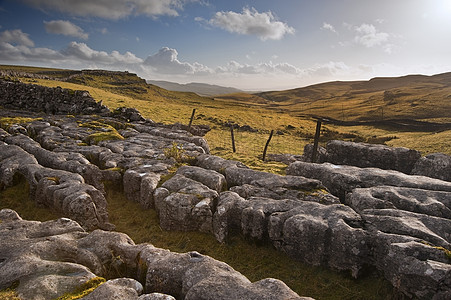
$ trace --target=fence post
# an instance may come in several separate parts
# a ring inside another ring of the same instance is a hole
[[[189,123],[188,127],[190,130],[193,121],[196,109],[193,109],[191,117]]]
[[[270,135],[266,143],[264,148],[262,160],[265,161],[267,149],[268,147],[274,132],[274,130],[271,130]]]
[[[317,120],[316,130],[314,140],[313,150],[312,153],[311,162],[314,163],[316,159],[317,153],[318,144],[319,140],[321,125],[321,120]]]
[[[233,153],[235,153],[236,152],[235,141],[233,128],[233,124],[231,124],[230,127],[231,135],[232,145]]]

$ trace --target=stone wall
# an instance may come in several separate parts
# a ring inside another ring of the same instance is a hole
[[[60,87],[52,88],[36,85],[17,82],[13,82],[0,79],[0,107],[8,109],[20,109],[38,112],[43,112],[47,114],[100,114],[109,113],[109,109],[100,103],[95,101],[87,91],[77,91],[66,89]]]

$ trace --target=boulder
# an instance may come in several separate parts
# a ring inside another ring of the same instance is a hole
[[[109,280],[99,286],[92,292],[86,296],[80,299],[89,300],[105,299],[118,300],[134,300],[141,299],[137,297],[142,294],[143,288],[141,283],[133,279],[129,278],[118,278]]]
[[[301,160],[307,162],[313,162],[311,161],[313,150],[313,144],[306,144],[304,147],[304,151]],[[324,147],[318,146],[317,151],[316,159],[315,163],[322,163],[327,161],[327,151]]]
[[[413,237],[420,239],[434,245],[450,249],[451,235],[451,219],[447,219],[394,209],[367,209],[361,212],[362,218],[377,228],[377,230],[387,233]]]
[[[269,218],[268,230],[270,238],[275,246],[289,255],[312,265],[324,265],[337,270],[350,270],[353,277],[357,277],[362,270],[371,262],[370,257],[369,233],[365,229],[365,223],[359,215],[350,208],[340,204],[324,205],[312,202],[299,202],[298,206],[289,211],[273,213]]]
[[[410,298],[425,299],[449,299],[451,296],[451,266],[444,248],[434,247],[417,239],[402,235],[389,234],[378,232],[374,237],[373,255],[376,267],[383,272],[384,275],[398,291]]]
[[[38,164],[37,160],[31,155],[19,147],[17,146],[5,144],[0,144],[0,189],[14,185],[14,177],[18,174],[18,170],[20,166],[29,165],[29,164],[36,165]]]
[[[288,299],[307,299],[300,297],[292,291],[281,281],[274,279],[265,279],[252,283],[245,277],[226,264],[195,252],[180,254],[156,248],[146,248],[140,255],[140,260],[144,261],[148,271],[146,276],[145,291],[146,293],[157,291],[172,295],[178,299]]]
[[[156,189],[154,193],[155,208],[160,218],[160,226],[166,230],[179,230],[186,231],[199,230],[205,232],[211,232],[212,228],[212,219],[215,203],[218,193],[205,185],[199,182],[179,174],[177,174],[162,184],[161,187]]]
[[[443,180],[447,181],[451,181],[451,156],[441,153],[433,153],[420,158],[415,164],[412,171],[412,175],[419,175],[426,176]]]
[[[225,174],[225,170],[228,168],[232,167],[236,167],[244,169],[248,169],[249,168],[240,162],[231,160],[227,160],[223,158],[217,156],[205,154],[204,155],[200,155],[196,157],[196,160],[195,165],[202,168],[206,169],[213,170],[222,174]]]
[[[398,171],[388,170],[384,170],[376,168],[361,168],[353,166],[336,165],[328,163],[319,164],[302,162],[298,161],[290,164],[286,171],[288,175],[303,176],[320,180],[332,194],[338,197],[345,202],[345,195],[356,188],[362,188],[386,185],[391,186],[407,187],[421,189],[430,190],[451,192],[451,183],[449,182],[422,176],[407,175]]]
[[[368,188],[357,188],[346,195],[345,203],[357,211],[361,212],[366,209],[397,209],[449,219],[451,219],[451,192],[435,191],[411,188],[387,186],[379,186]]]
[[[176,174],[179,174],[196,181],[200,182],[205,185],[211,189],[216,191],[219,193],[227,188],[227,183],[225,177],[221,174],[213,170],[209,170],[194,166],[182,166],[178,168]]]
[[[338,165],[348,165],[360,167],[370,167],[391,170],[396,170],[408,174],[411,172],[416,162],[421,156],[421,152],[401,147],[397,148],[391,147],[385,145],[377,144],[358,143],[338,140],[331,140],[326,144],[327,156],[326,161]]]

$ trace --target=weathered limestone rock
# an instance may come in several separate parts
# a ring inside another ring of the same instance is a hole
[[[365,221],[369,222],[380,231],[387,233],[414,237],[422,240],[434,245],[443,247],[449,249],[451,245],[451,219],[440,218],[426,215],[394,209],[368,209],[363,211],[361,216]]]
[[[302,160],[303,158],[304,157],[300,155],[286,154],[268,154],[266,159],[269,161],[274,161],[281,162],[287,165],[298,160]]]
[[[339,199],[327,192],[320,181],[299,176],[283,176],[275,174],[257,171],[249,169],[242,170],[239,168],[233,167],[226,170],[226,176],[229,185],[235,185],[230,190],[235,192],[247,199],[251,197],[263,197],[275,199],[291,199],[318,202],[325,204],[329,204],[340,203]]]
[[[147,248],[140,254],[140,259],[144,261],[148,269],[145,287],[145,292],[151,292],[158,291],[172,295],[178,299],[307,299],[300,297],[289,289],[283,282],[275,279],[265,279],[252,283],[245,277],[226,264],[217,261],[207,256],[202,255],[196,252],[191,252],[183,254],[174,253],[167,250]]]
[[[344,202],[345,195],[356,188],[365,187],[382,186],[382,185],[406,187],[421,189],[441,191],[451,192],[451,183],[427,177],[407,175],[397,171],[377,169],[378,168],[361,168],[352,166],[334,165],[329,163],[319,164],[302,162],[298,161],[291,164],[286,171],[288,175],[303,176],[320,180],[328,189],[333,195],[337,196]]]
[[[22,166],[32,164],[37,165],[38,163],[36,159],[31,155],[26,152],[18,146],[4,144],[0,144],[0,189],[14,185],[14,177],[18,172],[19,167]]]
[[[214,209],[215,201],[219,194],[200,182],[188,178],[180,174],[176,174],[174,177],[163,183],[161,187],[155,190],[154,194],[155,208],[159,216],[161,227],[166,230],[179,230],[186,231],[199,230],[205,232],[211,232],[212,228],[212,218]]]
[[[414,175],[419,175],[426,176],[443,180],[447,181],[451,181],[451,156],[440,153],[433,153],[420,158],[416,163],[413,168],[412,173]]]
[[[315,163],[322,163],[327,161],[327,151],[324,147],[318,146],[317,151],[316,159]],[[301,160],[307,162],[311,162],[312,155],[313,151],[313,144],[306,144],[304,147],[304,151]]]
[[[1,178],[0,185],[5,186],[12,186],[14,177],[19,175],[25,177],[30,186],[30,197],[39,204],[44,206],[51,207],[80,222],[85,228],[92,229],[97,228],[112,229],[112,225],[108,223],[108,214],[106,208],[106,201],[102,193],[91,185],[85,184],[82,176],[78,174],[60,170],[45,168],[38,164],[35,158],[17,146],[11,145],[0,145],[0,172]]]
[[[117,279],[112,279],[101,285],[82,299],[168,299],[242,299],[310,299],[300,297],[279,280],[269,278],[253,283],[226,264],[195,252],[180,254],[157,248],[149,244],[135,245],[129,237],[120,233],[97,230],[88,234],[76,222],[64,218],[53,221],[42,222],[22,220],[15,211],[3,209],[0,214],[0,289],[7,288],[15,282],[20,282],[16,290],[21,299],[54,299],[66,293],[71,292],[88,280],[98,276],[117,275]],[[150,294],[142,294],[143,291]]]
[[[350,270],[353,276],[357,277],[359,273],[369,262],[370,249],[368,243],[368,234],[365,230],[365,225],[361,217],[350,208],[342,205],[324,205],[312,202],[300,202],[298,206],[292,210],[272,214],[269,218],[268,230],[270,238],[275,246],[292,256],[313,265],[326,265],[334,269],[343,270]]]
[[[102,284],[89,294],[81,299],[90,300],[102,299],[121,300],[136,300],[141,295],[143,291],[143,287],[141,283],[133,279],[129,278],[119,278],[110,280]]]
[[[374,239],[373,253],[375,264],[378,269],[383,271],[384,275],[392,284],[396,289],[408,297],[422,299],[449,299],[451,296],[451,266],[443,248],[433,247],[421,241],[408,236],[389,234],[378,232]]]
[[[154,203],[153,194],[159,183],[161,175],[167,174],[168,165],[161,163],[151,164],[129,169],[124,173],[123,180],[124,192],[128,200],[139,202],[144,208],[154,208]]]
[[[268,241],[268,228],[269,216],[276,212],[282,212],[290,210],[298,206],[300,202],[288,199],[284,200],[275,200],[267,198],[256,197],[252,197],[248,199],[244,199],[234,192],[228,191],[221,194],[218,200],[218,206],[213,221],[213,228],[216,239],[220,242],[225,242],[230,232],[239,232],[252,239],[260,241]]]
[[[248,169],[249,168],[240,162],[231,160],[227,160],[217,156],[205,154],[203,156],[202,154],[196,157],[196,166],[206,169],[213,170],[222,174],[225,174],[225,170],[228,168],[232,167],[236,167],[244,169]]]
[[[361,167],[371,167],[389,170],[396,170],[408,174],[411,172],[416,162],[421,157],[421,153],[418,151],[400,147],[401,148],[396,148],[378,144],[357,143],[337,140],[333,140],[328,142],[326,146],[327,152],[327,157],[326,161],[338,165],[347,165]]]
[[[397,209],[444,218],[451,219],[451,192],[433,191],[420,189],[386,186],[379,186],[368,188],[357,188],[346,195],[345,203],[357,211],[361,212],[366,209]]]
[[[225,177],[221,174],[213,170],[209,170],[194,166],[183,166],[177,169],[177,173],[186,177],[202,183],[211,189],[216,191],[219,193],[227,188],[227,183]]]

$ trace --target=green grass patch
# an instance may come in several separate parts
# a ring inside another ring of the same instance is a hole
[[[87,281],[70,293],[67,293],[57,298],[56,300],[72,300],[79,299],[89,294],[97,288],[97,287],[106,282],[105,278],[99,277],[95,277]]]
[[[16,185],[0,191],[0,209],[7,208],[15,210],[23,219],[30,220],[45,221],[57,219],[63,216],[61,214],[50,209],[38,206],[35,202],[29,199],[29,186],[25,179],[21,177]]]
[[[19,281],[16,281],[9,287],[5,289],[0,290],[0,300],[20,300],[20,299],[16,291],[17,288],[19,284]]]

